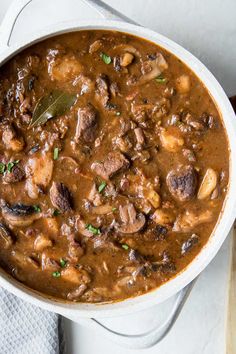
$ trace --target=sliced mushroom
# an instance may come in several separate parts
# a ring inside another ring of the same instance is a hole
[[[202,182],[198,191],[197,198],[201,200],[205,199],[211,195],[211,194],[215,189],[217,185],[217,182],[218,178],[217,174],[212,168],[208,168],[203,178]]]
[[[178,217],[175,222],[172,230],[176,232],[188,232],[195,228],[197,226],[206,223],[211,222],[213,217],[213,213],[209,210],[202,211],[201,213],[190,211],[187,210],[186,212]]]
[[[173,132],[170,132],[165,129],[162,129],[160,133],[160,137],[162,145],[166,150],[171,152],[175,152],[179,151],[184,144],[184,139],[178,134],[179,135],[175,134],[174,133],[173,128],[172,130]]]
[[[8,249],[14,243],[14,239],[12,234],[10,230],[9,230],[7,226],[2,223],[0,223],[0,238],[3,242],[3,243],[2,247]]]
[[[141,57],[141,55],[139,51],[134,47],[128,44],[121,43],[123,44],[120,44],[114,47],[114,50],[119,51],[131,53],[135,56],[139,57],[140,59]]]
[[[131,234],[135,233],[139,231],[144,227],[146,220],[145,221],[145,216],[141,213],[137,215],[137,213],[133,205],[134,204],[128,204],[124,206],[120,206],[119,210],[120,212],[120,216],[123,224],[121,225],[117,228],[118,232],[120,232],[126,234]]]
[[[147,73],[143,75],[138,79],[137,84],[140,85],[144,84],[153,79],[157,78],[162,72],[168,68],[168,65],[165,59],[161,53],[157,53],[156,56],[155,60],[150,60],[149,59],[148,64],[150,67],[150,71]],[[145,63],[144,61],[143,66]]]
[[[21,227],[28,226],[41,217],[41,213],[38,213],[33,206],[21,204],[21,203],[16,204],[11,206],[5,202],[6,201],[2,199],[0,200],[0,204],[2,211],[2,215],[5,220],[11,225]]]
[[[26,187],[29,197],[33,199],[37,199],[40,191],[40,189],[45,188],[49,185],[50,182],[52,177],[53,167],[53,162],[52,157],[50,153],[46,153],[48,154],[43,154],[38,157],[30,158],[26,166],[26,173],[28,177],[26,183]]]
[[[50,190],[50,198],[52,203],[54,207],[61,211],[62,213],[73,210],[72,209],[72,198],[69,189],[62,183],[53,182],[52,186]]]
[[[186,201],[191,200],[194,196],[196,191],[197,185],[197,174],[194,168],[190,165],[183,166],[181,165],[176,169],[169,172],[166,178],[166,182],[170,192],[174,197],[180,201]]]

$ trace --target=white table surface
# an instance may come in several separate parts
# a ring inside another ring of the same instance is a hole
[[[236,59],[236,0],[210,0],[204,1],[190,0],[107,0],[105,1],[138,22],[159,32],[178,42],[204,62],[219,80],[229,96],[236,93],[236,71],[235,67]],[[226,241],[218,255],[201,275],[196,284],[174,328],[162,342],[153,348],[142,350],[142,354],[214,354],[226,354],[225,347],[225,323],[227,304],[227,293],[229,262],[229,241]],[[12,38],[13,42],[22,36],[44,26],[58,21],[79,18],[79,19],[96,18],[97,14],[92,14],[80,0],[34,0],[34,3],[29,5],[17,23],[17,28]],[[133,354],[138,352],[124,349],[101,336],[68,320],[65,324],[68,348],[68,354],[119,354]],[[124,321],[131,326],[135,326],[135,321],[131,318],[111,319],[109,325],[118,328]],[[12,0],[0,0],[0,22],[3,17]],[[139,320],[148,325],[151,320],[150,311],[134,316],[136,322],[139,315]]]

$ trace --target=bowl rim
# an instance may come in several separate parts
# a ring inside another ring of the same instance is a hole
[[[124,32],[152,42],[165,49],[169,52],[177,57],[195,73],[205,86],[213,98],[222,116],[228,138],[230,158],[230,163],[229,186],[223,209],[220,217],[208,241],[201,251],[187,267],[170,280],[159,287],[145,294],[118,302],[97,304],[61,302],[38,293],[13,279],[14,278],[2,271],[0,275],[0,285],[17,296],[27,301],[44,309],[58,313],[69,318],[83,317],[88,318],[94,317],[98,318],[125,315],[144,309],[162,302],[178,292],[198,276],[214,257],[220,248],[228,234],[235,218],[236,214],[236,161],[234,162],[233,157],[236,153],[236,123],[235,114],[229,101],[223,89],[210,71],[193,55],[181,46],[164,36],[152,30],[125,22],[105,20],[75,21],[67,21],[58,23],[43,29],[9,48],[5,48],[0,54],[0,65],[2,65],[18,53],[34,44],[50,37],[53,37],[65,33],[87,30],[107,30]]]

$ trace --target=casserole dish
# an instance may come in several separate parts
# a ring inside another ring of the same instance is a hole
[[[230,151],[230,179],[228,195],[226,199],[224,210],[220,219],[206,246],[190,265],[181,273],[167,283],[152,292],[142,296],[117,303],[97,305],[95,304],[64,304],[41,296],[8,278],[5,274],[1,274],[1,285],[18,296],[45,309],[59,313],[66,317],[76,319],[77,317],[96,318],[108,316],[122,315],[154,305],[163,301],[183,288],[197,276],[206,266],[216,254],[228,233],[234,219],[234,211],[236,200],[235,194],[236,166],[232,158],[236,151],[235,135],[236,131],[236,125],[234,121],[234,113],[225,94],[220,86],[215,79],[205,67],[192,55],[176,44],[162,36],[150,30],[142,28],[134,24],[118,21],[115,13],[114,20],[107,20],[79,22],[61,23],[45,29],[36,34],[32,34],[30,39],[24,40],[13,46],[9,46],[9,41],[16,18],[21,11],[30,1],[25,1],[16,2],[13,8],[15,12],[10,12],[11,16],[5,18],[1,42],[5,47],[0,55],[0,59],[1,65],[22,50],[43,39],[51,37],[58,34],[87,29],[100,29],[115,30],[132,34],[154,42],[180,58],[185,64],[193,70],[207,88],[217,105],[222,115],[228,136]],[[106,15],[108,13],[105,7]]]

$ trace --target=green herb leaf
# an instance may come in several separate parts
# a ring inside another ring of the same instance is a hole
[[[102,52],[100,55],[100,56],[105,64],[110,64],[112,60],[110,56]]]
[[[98,192],[101,193],[105,188],[107,184],[105,184],[107,183],[103,181],[99,186],[98,188]]]
[[[126,250],[130,249],[128,248],[130,247],[126,244],[122,244],[122,248]]]
[[[53,211],[53,216],[57,216],[60,215],[60,211],[56,209]]]
[[[61,275],[60,271],[56,271],[52,273],[52,276],[56,278],[59,278]]]
[[[117,210],[116,206],[115,208],[114,206],[112,209],[113,212]]]
[[[55,149],[54,147],[54,152],[53,156],[54,160],[57,160],[59,157],[59,149],[57,146]]]
[[[33,210],[34,208],[35,212],[41,212],[41,209],[39,205],[33,205]]]
[[[86,229],[95,235],[100,235],[101,233],[100,229],[93,226],[94,225],[88,224],[85,226]]]
[[[6,168],[6,164],[5,164],[1,162],[0,165],[0,174],[3,174],[5,172]]]
[[[160,77],[159,75],[156,79],[155,78],[156,82],[161,83],[165,83],[167,79],[160,75]]]
[[[32,119],[29,126],[30,128],[36,126],[44,124],[50,119],[64,114],[65,112],[73,106],[77,98],[77,95],[66,92],[55,90],[49,94],[40,98],[34,109]]]
[[[9,162],[7,165],[7,171],[10,173],[11,172],[13,167],[20,162],[18,161],[20,160],[16,160],[16,161]]]
[[[63,269],[66,265],[68,261],[62,258],[60,260],[60,264]]]

